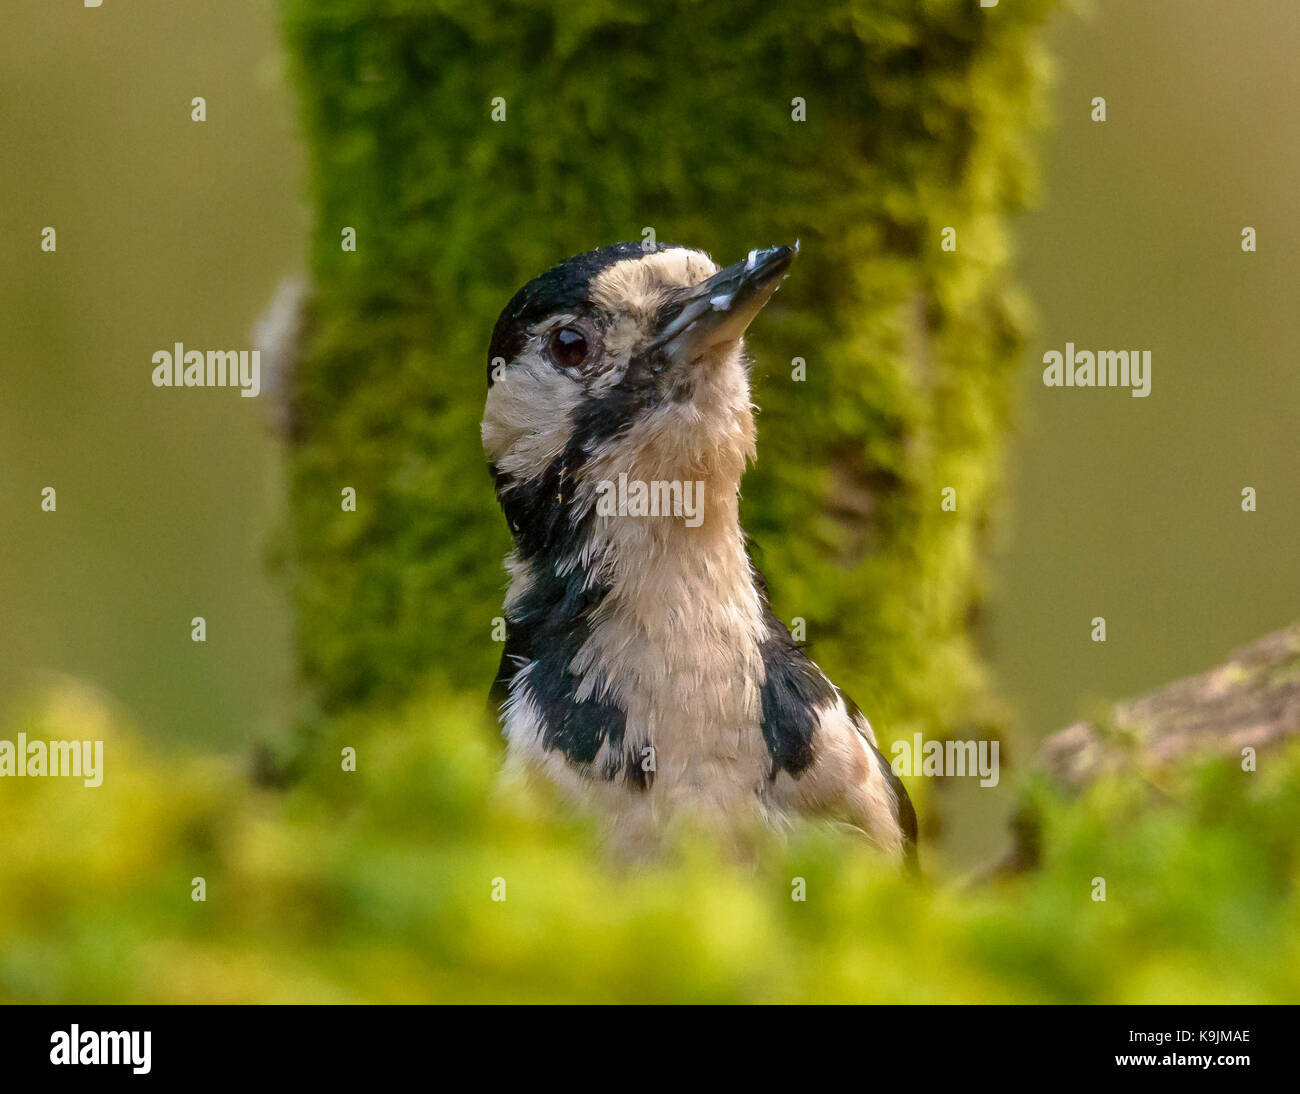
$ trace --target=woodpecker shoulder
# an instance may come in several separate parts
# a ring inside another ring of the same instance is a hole
[[[852,698],[837,688],[838,693],[855,728],[869,746],[874,756],[878,770],[892,793],[896,806],[896,820],[904,838],[904,858],[909,869],[915,872],[920,869],[917,856],[918,822],[914,806],[904,785],[881,750],[867,718]]]
[[[764,611],[766,633],[759,647],[766,676],[760,690],[761,714],[761,731],[772,760],[772,778],[781,770],[797,777],[813,762],[816,732],[821,710],[836,699],[836,689],[793,639],[784,625],[769,608]]]

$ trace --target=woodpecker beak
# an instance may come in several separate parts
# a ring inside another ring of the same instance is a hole
[[[775,292],[799,250],[798,242],[792,246],[782,246],[761,250],[752,250],[744,261],[725,268],[692,289],[679,310],[650,345],[650,349],[664,348],[673,359],[688,363],[719,347],[737,342],[755,317]]]

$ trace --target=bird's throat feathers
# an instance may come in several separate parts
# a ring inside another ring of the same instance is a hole
[[[754,424],[744,364],[737,359],[698,378],[691,400],[671,401],[642,412],[613,436],[595,436],[579,412],[563,427],[565,442],[547,442],[551,457],[541,475],[522,479],[495,466],[499,495],[517,540],[508,567],[512,580],[506,603],[507,618],[544,611],[559,619],[580,614],[596,626],[621,626],[627,643],[639,640],[678,643],[721,641],[720,628],[728,621],[758,630],[762,611],[737,512],[741,477],[754,452]]]
[[[643,768],[644,748],[684,733],[703,742],[710,739],[711,727],[732,727],[718,738],[723,750],[739,748],[739,730],[759,720],[765,606],[750,563],[738,517],[738,482],[743,455],[731,469],[692,466],[694,513],[606,513],[595,484],[629,480],[653,483],[669,470],[682,470],[646,449],[617,444],[596,451],[555,500],[567,508],[553,526],[568,531],[529,551],[520,537],[506,564],[511,579],[506,601],[507,647],[500,684],[515,719],[538,724],[544,748],[610,778],[652,781]]]

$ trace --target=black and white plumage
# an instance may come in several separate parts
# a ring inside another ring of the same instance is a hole
[[[492,697],[501,717],[511,765],[546,775],[599,807],[622,845],[650,848],[678,814],[729,825],[757,816],[778,824],[798,813],[847,822],[891,859],[913,861],[917,820],[905,790],[879,751],[867,719],[803,652],[768,606],[763,580],[750,562],[737,512],[741,475],[755,453],[755,430],[742,334],[779,285],[798,246],[750,252],[746,260],[721,271],[705,253],[685,248],[621,243],[571,258],[525,285],[504,309],[493,332],[482,434],[498,496],[516,542],[508,558],[507,639]],[[641,515],[642,506],[611,507],[612,484],[646,484],[664,502],[655,515]],[[697,491],[693,516],[681,503],[682,491]]]

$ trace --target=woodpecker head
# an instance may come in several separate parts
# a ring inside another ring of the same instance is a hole
[[[595,511],[599,490],[615,482],[684,484],[701,489],[702,523],[734,513],[735,497],[746,460],[753,457],[754,431],[747,365],[742,340],[748,325],[775,292],[799,245],[751,251],[745,260],[720,270],[706,254],[688,248],[621,243],[572,257],[525,285],[505,308],[495,326],[489,354],[487,403],[481,433],[501,503],[524,559],[549,548],[582,550],[573,538],[582,517]]]

